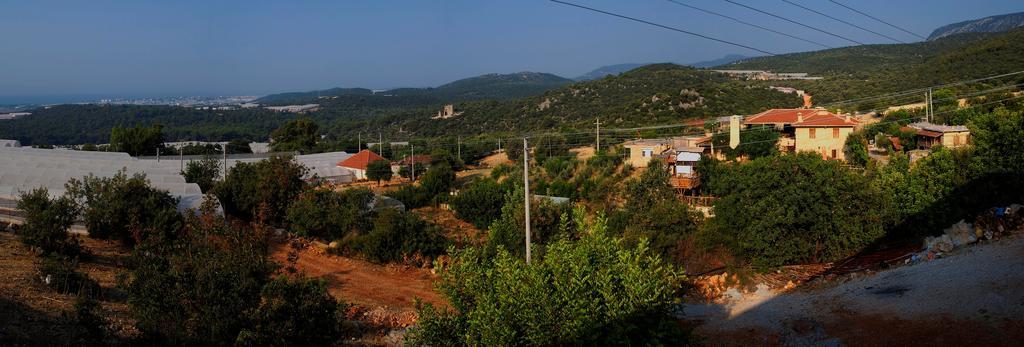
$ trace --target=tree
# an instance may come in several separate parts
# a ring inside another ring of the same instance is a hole
[[[714,145],[716,150],[720,150],[730,159],[746,156],[750,159],[755,159],[761,157],[778,155],[778,146],[779,132],[772,127],[768,126],[761,126],[754,128],[741,130],[740,137],[740,145],[734,149],[729,146],[730,137],[729,133],[718,133],[713,136]]]
[[[332,239],[341,239],[353,230],[366,230],[366,219],[364,215],[368,212],[368,206],[373,198],[373,193],[366,189],[350,189],[340,192],[328,190],[314,189],[303,192],[288,208],[286,218],[291,230],[299,235]]]
[[[78,210],[73,200],[65,196],[51,199],[48,190],[44,188],[38,188],[29,192],[20,194],[17,208],[25,213],[25,223],[18,231],[21,241],[27,245],[39,248],[44,254],[55,253],[59,255],[73,258],[81,254],[81,247],[77,238],[69,235],[68,231],[74,222],[78,214]]]
[[[221,166],[219,161],[215,158],[209,156],[197,161],[189,161],[186,166],[184,171],[180,172],[188,183],[195,183],[200,187],[203,192],[210,192],[216,182],[216,180],[220,175]]]
[[[307,182],[303,179],[308,171],[305,167],[295,162],[289,157],[274,156],[270,158],[253,163],[238,163],[230,169],[226,177],[221,183],[216,185],[213,191],[222,204],[225,212],[239,218],[250,221],[254,221],[260,209],[265,208],[264,222],[275,224],[279,222],[285,217],[287,208],[298,195],[307,189]]]
[[[270,279],[276,266],[268,260],[266,230],[259,228],[253,229],[230,225],[221,217],[214,214],[214,204],[208,202],[203,205],[200,216],[188,215],[180,238],[173,240],[148,240],[133,250],[129,263],[130,270],[123,284],[131,314],[144,339],[152,344],[185,345],[304,345],[337,340],[340,336],[337,312],[338,304],[326,292],[326,288],[321,282],[300,277]]]
[[[369,260],[380,263],[398,261],[404,258],[431,257],[442,254],[446,246],[446,242],[436,227],[427,224],[414,215],[398,210],[389,208],[381,211],[374,217],[372,229],[366,234],[358,237],[351,241],[351,248]]]
[[[493,221],[488,228],[487,242],[485,246],[485,255],[490,256],[497,254],[498,249],[503,248],[514,256],[523,256],[525,242],[524,229],[525,231],[524,191],[521,186],[517,186],[512,190],[506,193],[499,218]],[[561,217],[569,212],[567,205],[557,205],[546,199],[534,199],[530,205],[531,221],[531,241],[536,244],[546,244],[567,236],[560,227]]]
[[[486,228],[495,220],[500,216],[506,190],[494,180],[489,178],[486,178],[475,181],[461,191],[451,200],[450,204],[455,213],[458,218],[469,222],[481,229]]]
[[[163,148],[163,144],[164,140],[162,132],[163,127],[160,125],[154,125],[150,127],[144,127],[138,126],[131,128],[116,126],[111,130],[110,139],[110,143],[113,147],[115,151],[125,152],[132,156],[151,155],[155,155],[158,148]]]
[[[312,119],[306,118],[291,120],[271,133],[271,147],[273,151],[297,151],[301,153],[307,153],[313,151],[316,147],[319,134],[319,126]]]
[[[447,195],[455,183],[456,175],[449,164],[445,162],[440,162],[431,166],[423,177],[420,185],[430,197],[435,197],[443,195]]]
[[[250,145],[251,141],[244,139],[237,138],[233,139],[226,144],[226,149],[228,154],[248,154],[252,152]]]
[[[835,260],[848,255],[875,240],[884,234],[878,193],[863,176],[853,173],[834,161],[827,161],[812,152],[760,158],[736,167],[722,179],[723,194],[715,203],[715,217],[712,221],[714,230],[708,236],[733,248],[736,254],[745,256],[754,266],[762,269],[803,262],[817,262]]]
[[[660,160],[652,160],[640,178],[627,182],[624,196],[628,199],[623,208],[612,215],[612,229],[622,232],[626,239],[635,242],[641,239],[648,239],[652,249],[668,259],[676,260],[678,247],[683,239],[696,229],[697,216],[688,205],[678,198],[669,183],[670,172]]]
[[[403,165],[399,170],[399,174],[402,178],[411,179],[413,170],[410,170],[410,165]],[[415,168],[416,177],[422,177],[422,175],[426,170],[426,165],[420,163],[416,163],[413,165]]]
[[[668,313],[682,277],[655,254],[650,253],[643,242],[634,247],[627,247],[621,240],[607,235],[604,220],[600,215],[588,224],[581,208],[573,214],[574,228],[579,232],[579,241],[561,240],[549,245],[536,254],[531,265],[502,249],[490,260],[474,247],[454,252],[452,264],[441,271],[437,286],[451,305],[453,310],[442,310],[427,304],[419,308],[420,324],[411,330],[408,339],[410,345],[593,345],[612,344],[633,345],[656,344],[677,345],[685,342],[683,331]]]
[[[178,200],[167,192],[151,187],[144,174],[136,174],[130,177],[122,170],[112,177],[102,178],[90,175],[80,179],[71,179],[66,185],[68,194],[81,206],[83,218],[90,237],[101,239],[114,239],[130,246],[151,237],[166,239],[173,238],[181,226],[181,216],[178,210]]]
[[[279,276],[262,287],[259,304],[252,312],[252,327],[243,329],[236,340],[234,345],[257,346],[324,346],[333,345],[342,333],[337,317],[340,308],[344,308],[327,291],[327,286],[324,280],[299,278],[295,279]]]
[[[377,181],[379,187],[381,180],[388,181],[392,178],[393,173],[389,162],[385,160],[376,160],[368,163],[366,171],[366,175],[367,179]]]

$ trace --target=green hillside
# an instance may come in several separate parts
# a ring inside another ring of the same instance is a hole
[[[801,88],[811,93],[819,104],[883,94],[1024,70],[1024,29],[999,34],[977,33],[956,35],[934,41],[899,45],[868,45],[753,59],[726,65],[720,68],[739,69],[762,69],[780,72],[806,72],[826,78],[815,81],[771,81],[771,85],[781,85]],[[891,99],[845,106],[864,110],[892,104],[916,102],[917,94],[901,99]],[[1018,77],[989,81],[985,84],[976,84],[957,87],[958,91],[964,92],[986,88],[992,85],[1013,84],[1022,82]]]
[[[802,102],[796,96],[773,91],[760,87],[751,87],[717,73],[671,64],[654,64],[635,69],[618,76],[611,76],[596,80],[576,83],[535,96],[513,101],[483,101],[456,103],[456,109],[461,115],[446,119],[434,119],[437,110],[411,110],[381,117],[336,121],[330,127],[338,132],[347,133],[365,129],[400,129],[413,135],[428,136],[498,132],[538,131],[562,129],[589,129],[597,117],[610,127],[676,123],[688,119],[723,115],[755,113],[770,107],[797,107]]]

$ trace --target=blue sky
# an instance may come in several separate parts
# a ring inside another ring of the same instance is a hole
[[[337,86],[379,88],[434,86],[460,78],[495,72],[538,71],[573,77],[603,65],[640,62],[692,62],[718,58],[728,54],[757,55],[753,52],[542,0],[502,0],[230,1],[92,1],[0,0],[0,102],[15,102],[33,97],[254,94],[326,88]],[[775,52],[817,50],[816,46],[767,32],[763,32],[659,0],[573,0],[578,3],[662,23]],[[936,27],[953,22],[1024,10],[1020,0],[980,1],[948,0],[841,0],[847,4],[926,36]],[[735,0],[866,42],[885,44],[888,40],[776,0]],[[785,32],[835,46],[847,45],[841,40],[718,0],[679,0],[690,4],[718,11]],[[791,0],[826,13],[910,42],[917,39],[823,0]]]

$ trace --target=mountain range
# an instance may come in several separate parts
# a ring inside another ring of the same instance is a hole
[[[1000,32],[1012,30],[1019,27],[1024,26],[1024,12],[1015,13],[993,16],[950,24],[938,28],[931,33],[927,39],[930,41],[957,34],[968,33],[991,32]]]

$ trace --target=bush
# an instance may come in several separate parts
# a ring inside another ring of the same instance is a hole
[[[48,190],[44,188],[39,188],[20,195],[17,208],[25,212],[25,222],[19,230],[20,240],[27,245],[39,248],[45,254],[53,253],[69,257],[77,257],[81,252],[81,247],[78,239],[68,234],[68,230],[72,225],[78,213],[74,201],[67,197],[51,199]]]
[[[469,222],[481,229],[485,228],[500,216],[505,193],[505,188],[494,180],[489,178],[479,180],[475,181],[465,188],[460,191],[458,195],[452,198],[450,204],[455,213],[458,218]]]
[[[488,231],[488,237],[484,255],[494,256],[499,248],[503,248],[514,256],[524,256],[525,234],[524,192],[521,186],[517,186],[514,190],[506,193],[500,217],[490,224]],[[560,226],[562,216],[569,212],[569,205],[557,205],[546,199],[533,199],[531,203],[531,242],[535,244],[545,244],[566,236]]]
[[[287,211],[286,218],[291,230],[299,235],[333,239],[338,239],[343,237],[353,230],[361,230],[365,227],[366,215],[368,211],[368,205],[373,198],[373,193],[366,189],[351,189],[340,192],[316,189],[304,192],[291,204]]]
[[[66,294],[75,293],[73,294],[91,295],[98,294],[100,288],[97,282],[91,279],[86,275],[76,271],[77,259],[72,259],[56,254],[51,254],[40,258],[39,271],[44,282],[51,288],[61,293]]]
[[[386,209],[377,214],[373,221],[373,228],[369,233],[360,236],[351,241],[351,248],[369,260],[380,263],[396,261],[400,261],[404,258],[414,258],[418,256],[431,257],[441,254],[447,245],[437,228],[427,224],[414,215],[393,209]]]
[[[123,170],[113,177],[101,178],[89,175],[81,180],[72,179],[67,185],[68,194],[76,199],[83,208],[83,217],[90,237],[101,239],[116,239],[127,245],[133,245],[149,237],[158,236],[162,239],[171,238],[181,227],[181,216],[178,211],[178,200],[165,191],[152,188],[143,174],[137,174],[129,178]]]
[[[445,162],[439,162],[431,166],[421,180],[420,186],[424,189],[427,195],[432,199],[438,196],[447,195],[455,183],[456,175],[451,166]]]
[[[678,260],[678,247],[681,241],[696,229],[696,224],[699,219],[689,206],[678,198],[669,183],[670,173],[660,161],[652,161],[640,178],[628,181],[624,191],[627,202],[622,209],[616,210],[611,219],[611,229],[622,232],[626,239],[635,242],[641,239],[648,239],[653,250],[657,252],[667,259]]]
[[[280,276],[263,286],[259,305],[251,312],[252,328],[242,330],[234,344],[244,346],[331,346],[339,337],[341,333],[338,315],[341,305],[327,293],[326,283],[321,280],[300,278],[294,279]]]
[[[203,206],[202,216],[188,216],[183,237],[169,242],[148,241],[135,248],[132,254],[129,274],[121,285],[127,294],[129,307],[138,327],[150,344],[187,345],[269,344],[304,345],[310,341],[333,341],[340,337],[336,329],[324,328],[336,326],[338,322],[331,319],[337,306],[326,297],[321,286],[298,280],[291,282],[285,280],[271,281],[271,275],[277,267],[266,258],[268,247],[264,230],[228,226],[222,218],[212,214],[212,203]],[[308,329],[317,329],[316,334],[302,336]]]
[[[412,185],[405,185],[398,189],[384,193],[388,196],[400,201],[405,205],[407,209],[413,209],[429,205],[432,201],[433,197],[429,195],[427,191],[420,186]]]
[[[757,267],[762,269],[788,264],[836,260],[860,249],[883,235],[883,222],[878,207],[881,200],[877,192],[863,176],[853,173],[835,161],[827,161],[813,153],[801,153],[772,157],[760,158],[733,168],[722,180],[723,195],[715,202],[714,231],[707,235],[732,247],[736,254],[744,256]]]
[[[187,182],[191,183],[195,183],[200,187],[203,192],[209,192],[214,187],[216,180],[220,175],[220,170],[221,166],[219,161],[212,157],[206,157],[197,161],[191,161],[187,163],[185,170],[181,172]]]
[[[664,264],[658,256],[650,254],[642,241],[636,248],[626,248],[621,240],[607,236],[604,220],[600,215],[591,223],[584,223],[584,212],[580,209],[574,213],[575,226],[581,232],[579,241],[561,240],[551,244],[529,265],[502,249],[491,261],[477,249],[471,248],[456,252],[451,266],[441,271],[437,287],[455,310],[443,311],[428,305],[420,307],[420,325],[410,330],[407,341],[412,345],[607,345],[656,344],[677,345],[685,342],[683,332],[669,313],[681,278],[671,266]]]
[[[303,178],[307,172],[306,168],[287,157],[279,157],[275,156],[255,163],[239,163],[231,168],[226,178],[213,189],[214,193],[219,199],[226,213],[244,220],[253,221],[261,208],[265,207],[264,222],[275,224],[280,222],[285,217],[288,207],[296,197],[306,189],[307,185]]]

